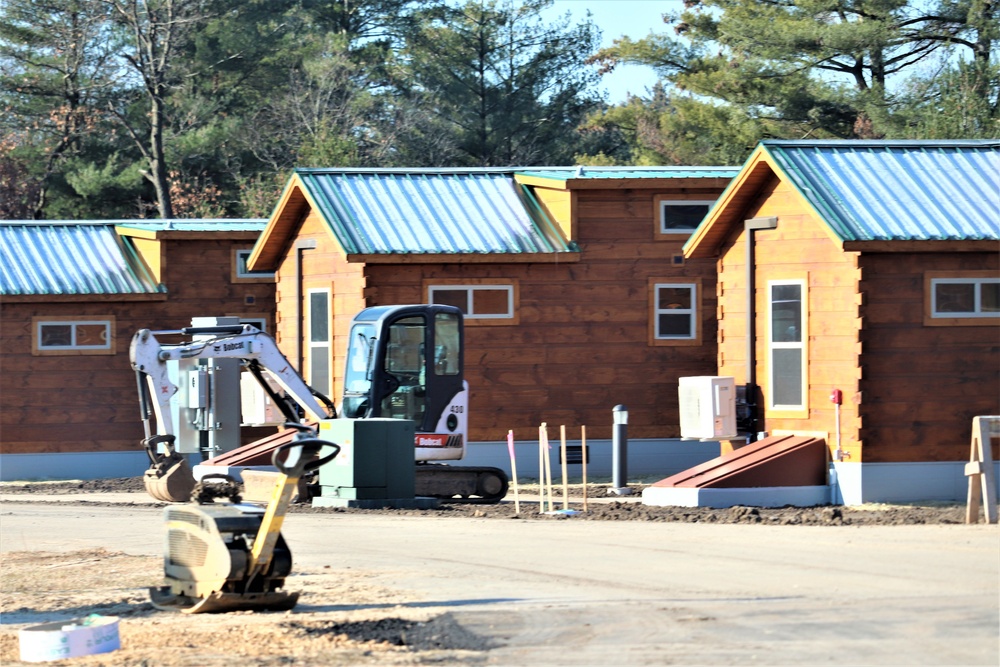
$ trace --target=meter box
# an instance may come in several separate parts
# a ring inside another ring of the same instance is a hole
[[[737,436],[735,399],[735,382],[733,377],[712,376],[679,377],[679,404],[681,437],[687,439],[711,440],[733,438]]]
[[[415,499],[415,423],[410,420],[377,418],[365,419],[341,419],[320,421],[319,438],[340,445],[341,449],[337,456],[319,469],[320,496],[313,499],[313,505],[340,506],[359,506],[355,501]]]

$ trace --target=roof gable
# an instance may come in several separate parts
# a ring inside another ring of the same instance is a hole
[[[790,183],[840,245],[860,249],[866,243],[879,243],[883,249],[896,242],[1000,241],[1000,141],[763,141],[684,247],[688,257],[711,257],[734,224],[741,224],[747,205],[759,187],[765,170]]]
[[[109,295],[154,294],[165,292],[165,288],[155,281],[132,248],[118,237],[112,224],[32,222],[0,222],[0,294],[7,296],[46,295]]]

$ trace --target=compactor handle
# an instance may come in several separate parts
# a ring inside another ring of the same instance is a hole
[[[292,442],[279,446],[272,455],[272,463],[280,472],[290,477],[299,477],[305,472],[314,470],[329,462],[338,455],[341,449],[340,445],[315,437],[316,431],[308,425],[291,422],[287,422],[285,426],[300,431]],[[287,457],[281,455],[301,446],[302,450],[299,456],[292,465],[286,465]],[[315,458],[324,446],[334,449],[330,454],[321,458]]]

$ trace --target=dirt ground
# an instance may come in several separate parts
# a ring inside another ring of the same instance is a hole
[[[185,615],[156,611],[148,601],[148,584],[162,580],[162,559],[101,550],[64,553],[10,552],[0,560],[0,665],[20,665],[18,630],[39,623],[79,618],[92,614],[119,617],[120,650],[56,663],[88,666],[207,667],[238,664],[242,667],[281,665],[478,665],[488,661],[490,642],[465,629],[448,614],[437,614],[412,606],[398,606],[401,595],[376,584],[364,572],[353,572],[349,579],[328,571],[295,571],[293,588],[303,592],[309,602],[292,612],[247,612],[199,616],[196,625]],[[741,523],[811,525],[841,525],[963,523],[964,507],[954,505],[788,508],[771,509],[740,507],[725,509],[648,507],[636,502],[589,503],[587,511],[576,514],[572,520]],[[561,520],[565,515],[539,514],[537,504],[522,503],[520,516],[515,514],[512,501],[494,505],[451,504],[432,510],[368,510],[293,506],[291,512],[367,512],[506,519]],[[3,494],[41,494],[81,494],[81,500],[100,503],[100,493],[143,492],[141,477],[77,482],[2,484]],[[607,497],[607,486],[598,484],[588,487],[589,498]],[[571,490],[577,509],[584,490],[577,484]],[[556,490],[556,507],[561,508],[561,488]],[[537,492],[537,488],[525,487],[521,493]]]
[[[580,511],[583,492],[582,484],[569,485],[568,495],[575,510],[574,520],[614,521],[625,520],[668,522],[753,523],[791,525],[884,525],[965,523],[965,505],[949,503],[930,503],[907,505],[869,505],[857,507],[823,506],[808,508],[787,507],[775,508],[734,507],[725,509],[647,506],[635,501],[588,503],[586,512]],[[306,505],[293,505],[290,512],[385,512],[452,517],[466,517],[547,520],[564,519],[565,515],[540,513],[538,503],[521,502],[520,514],[516,513],[511,490],[505,502],[493,505],[469,504],[444,504],[436,509],[427,510],[316,508]],[[142,477],[62,482],[2,483],[0,489],[4,494],[31,494],[36,496],[50,494],[91,494],[133,492],[144,492]],[[588,484],[587,493],[589,499],[608,499],[608,484]],[[562,488],[558,483],[554,489],[554,509],[562,509]],[[519,492],[525,496],[538,493],[538,485],[523,485]],[[642,485],[633,485],[634,495],[641,494]]]

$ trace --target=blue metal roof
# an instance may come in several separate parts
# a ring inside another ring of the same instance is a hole
[[[546,253],[570,252],[574,250],[533,199],[531,193],[517,185],[510,170],[481,169],[475,170],[355,170],[297,169],[296,173],[347,254]]]
[[[740,167],[717,166],[651,167],[601,167],[581,166],[568,168],[535,168],[516,170],[518,175],[557,180],[609,180],[632,179],[681,179],[704,178],[733,178],[739,173]]]
[[[6,222],[0,222],[0,295],[44,295],[149,294],[165,292],[165,288],[155,282],[133,249],[120,240],[112,224],[79,222]]]
[[[973,141],[800,141],[764,141],[761,146],[842,241],[904,240],[1000,240],[1000,142],[995,140]]]

